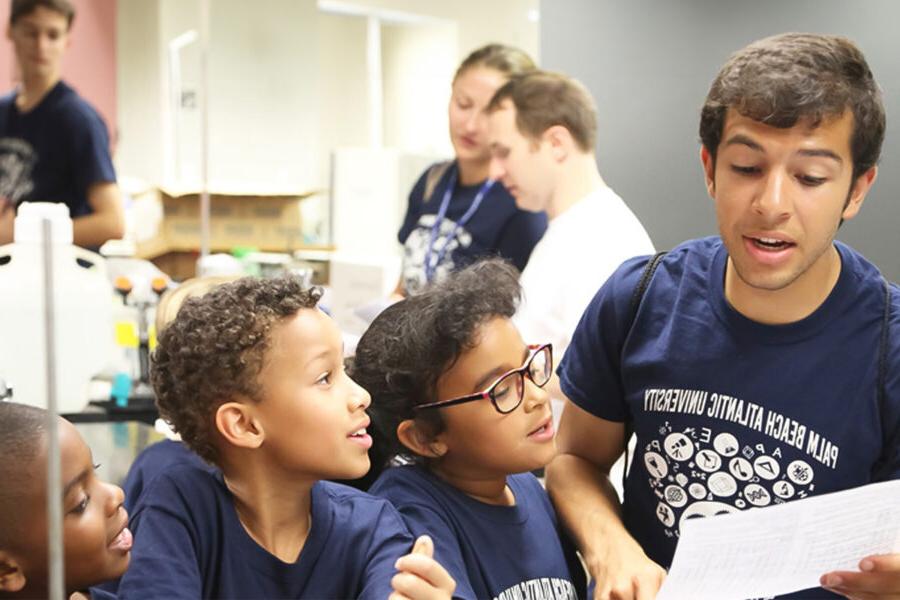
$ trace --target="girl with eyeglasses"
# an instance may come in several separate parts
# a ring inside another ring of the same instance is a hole
[[[376,481],[368,491],[392,501],[416,536],[427,532],[435,542],[435,557],[458,583],[454,598],[572,598],[584,595],[584,573],[570,543],[564,539],[548,496],[531,471],[545,466],[556,453],[549,399],[544,387],[553,370],[551,345],[527,345],[511,321],[520,296],[517,270],[500,259],[490,259],[467,267],[419,295],[400,301],[379,315],[358,343],[351,376],[371,393],[374,446],[370,454]]]

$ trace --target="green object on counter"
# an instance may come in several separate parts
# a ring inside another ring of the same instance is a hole
[[[254,253],[258,252],[258,248],[254,246],[236,246],[231,249],[231,255],[243,262],[243,270],[246,275],[259,277],[261,274],[261,270],[259,264],[247,258]]]
[[[241,259],[245,258],[249,254],[258,251],[258,248],[253,246],[235,246],[231,248],[231,254],[236,258]]]

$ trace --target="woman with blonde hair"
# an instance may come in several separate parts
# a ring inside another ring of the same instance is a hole
[[[458,67],[452,83],[452,94],[448,110],[450,138],[456,155],[453,160],[432,165],[421,176],[411,191],[405,219],[398,233],[398,240],[404,245],[403,268],[396,292],[404,296],[416,293],[431,283],[483,256],[498,255],[512,262],[519,270],[523,270],[533,248],[545,231],[547,224],[546,214],[518,210],[513,198],[501,183],[489,179],[490,152],[487,137],[487,118],[484,110],[496,90],[512,77],[535,69],[535,65],[529,56],[519,49],[498,44],[491,44],[473,51]]]

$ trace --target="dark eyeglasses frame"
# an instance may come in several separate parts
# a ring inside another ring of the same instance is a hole
[[[421,410],[446,407],[484,399],[490,400],[495,409],[502,414],[507,414],[516,410],[521,404],[524,398],[524,378],[527,377],[539,387],[543,387],[552,376],[553,361],[552,346],[551,342],[537,345],[527,345],[531,352],[528,358],[521,367],[508,371],[497,378],[488,388],[483,391],[472,394],[451,399],[422,404],[414,407],[415,410]],[[522,378],[523,387],[518,402],[511,408],[503,411],[498,405],[493,395],[493,391],[500,382],[507,377],[518,373]],[[543,384],[539,384],[531,377],[530,367],[533,360],[543,349],[548,349],[551,374]]]

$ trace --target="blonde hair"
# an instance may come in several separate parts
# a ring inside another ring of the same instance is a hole
[[[163,328],[175,318],[184,301],[188,298],[202,296],[218,285],[234,281],[240,277],[236,275],[226,275],[222,276],[211,276],[192,278],[187,280],[177,287],[166,291],[161,297],[156,309],[155,327],[158,336]]]
[[[529,72],[537,68],[531,57],[523,51],[515,47],[492,43],[479,48],[470,53],[462,62],[458,68],[453,78],[454,82],[466,71],[472,68],[479,67],[489,68],[497,71],[509,78]]]

